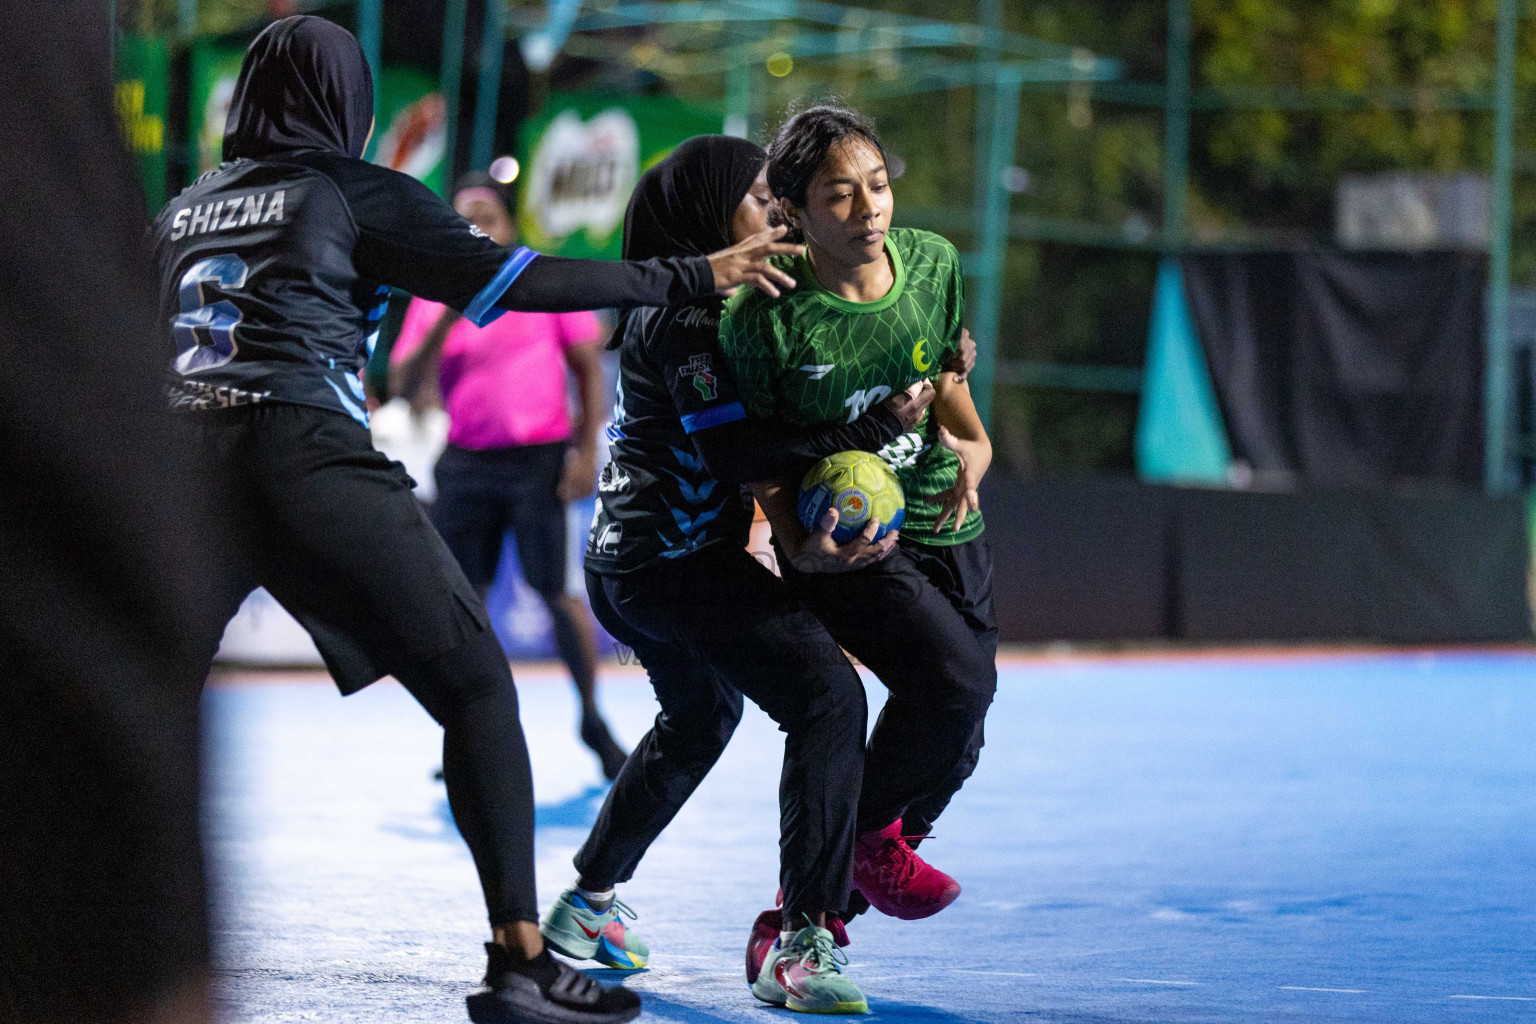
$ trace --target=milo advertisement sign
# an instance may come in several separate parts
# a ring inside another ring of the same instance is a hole
[[[518,219],[521,243],[539,251],[573,257],[620,258],[623,216],[631,193],[640,174],[667,155],[680,142],[696,134],[720,132],[721,115],[672,98],[570,93],[555,93],[542,111],[525,122],[521,136],[520,156],[523,168],[519,198]]]

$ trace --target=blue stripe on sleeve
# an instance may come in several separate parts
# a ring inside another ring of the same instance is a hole
[[[489,283],[477,294],[464,311],[464,317],[478,327],[484,327],[506,312],[494,305],[539,253],[520,246],[512,254]]]
[[[680,418],[684,431],[689,434],[708,428],[743,419],[747,416],[741,402],[734,402],[726,405],[714,407],[697,413],[685,414]]]

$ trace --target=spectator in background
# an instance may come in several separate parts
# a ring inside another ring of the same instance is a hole
[[[566,505],[593,494],[596,478],[596,450],[604,400],[599,348],[601,325],[592,312],[556,314],[509,312],[485,328],[477,328],[446,306],[413,298],[390,357],[390,393],[407,399],[416,412],[440,401],[449,414],[448,445],[435,467],[437,493],[431,519],[482,598],[492,583],[507,530],[514,534],[523,575],[549,611],[560,656],[568,668],[582,699],[581,739],[598,755],[606,778],[614,779],[627,756],[612,737],[595,701],[596,650],[592,618],[581,600],[567,591]],[[455,209],[494,241],[511,246],[517,234],[503,191],[487,174],[473,173],[461,177],[452,195]],[[578,412],[573,426],[567,399],[567,366],[577,383]]]

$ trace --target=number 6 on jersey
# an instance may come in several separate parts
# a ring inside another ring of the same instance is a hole
[[[178,373],[190,374],[223,366],[232,360],[236,352],[235,329],[242,319],[242,313],[234,303],[226,299],[210,302],[204,287],[211,282],[224,293],[244,287],[248,273],[247,265],[237,255],[227,254],[201,260],[190,267],[182,277],[179,287],[181,314],[173,321],[173,335],[179,351],[173,366]]]

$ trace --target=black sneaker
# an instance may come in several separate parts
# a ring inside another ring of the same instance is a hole
[[[568,964],[555,959],[546,951],[522,970],[513,970],[511,958],[503,947],[495,943],[487,943],[488,965],[484,986],[470,994],[466,999],[470,1020],[478,1024],[622,1024],[637,1017],[641,1010],[641,1000],[637,994],[625,988],[604,986]]]
[[[581,721],[580,734],[581,739],[598,757],[601,763],[603,773],[609,781],[616,779],[627,758],[627,754],[616,742],[602,717],[595,713],[584,713]]]

